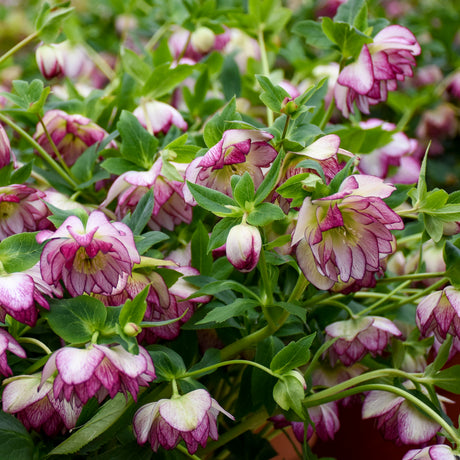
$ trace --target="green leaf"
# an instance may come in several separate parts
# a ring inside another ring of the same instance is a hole
[[[166,234],[162,232],[158,231],[151,231],[134,237],[137,250],[138,250],[139,254],[143,254],[154,245],[160,242],[168,240],[170,237]]]
[[[303,338],[296,342],[291,342],[274,356],[274,357],[270,364],[270,369],[277,374],[283,374],[291,370],[306,364],[310,358],[310,352],[309,350],[317,333],[313,333],[308,336]]]
[[[247,218],[247,222],[251,225],[258,226],[264,226],[276,220],[280,220],[285,218],[286,216],[279,206],[271,203],[263,202],[258,204],[254,210],[249,214]]]
[[[220,363],[221,359],[221,354],[219,349],[213,348],[208,348],[205,352],[202,359],[197,363],[190,368],[188,372],[194,372],[201,369]],[[218,369],[212,369],[214,370],[207,371],[200,375],[200,377],[208,374],[213,372]]]
[[[13,416],[2,411],[0,414],[0,439],[2,455],[2,460],[32,460],[34,458],[34,442],[31,436],[27,431],[22,423]]]
[[[87,220],[88,216],[87,212],[82,208],[79,204],[75,203],[76,208],[68,210],[62,210],[56,207],[50,203],[45,201],[47,206],[54,215],[47,217],[57,228],[62,225],[62,224],[68,217],[73,216],[77,217],[86,225]]]
[[[154,156],[157,150],[158,144],[158,140],[144,129],[135,116],[130,112],[123,110],[120,117],[117,127],[122,139],[121,154],[126,160],[131,161],[147,170],[152,166]]]
[[[50,91],[49,87],[44,88],[43,81],[36,79],[29,83],[19,80],[13,81],[13,88],[18,97],[10,97],[11,100],[20,107],[29,112],[35,114],[43,112],[43,107]]]
[[[186,367],[181,356],[170,348],[162,345],[152,345],[147,348],[154,363],[157,376],[156,381],[168,381],[180,377],[186,373]]]
[[[133,51],[131,49],[121,46],[120,53],[122,65],[125,72],[135,79],[139,84],[144,85],[147,79],[147,77],[152,71],[152,66],[145,62],[145,60]]]
[[[218,215],[232,214],[233,210],[225,206],[236,206],[236,202],[231,198],[221,192],[187,181],[188,187],[194,198],[201,207]]]
[[[458,289],[460,286],[460,249],[450,241],[446,241],[444,249],[444,259],[446,266],[446,275],[449,279],[452,285]]]
[[[334,22],[344,22],[356,27],[360,30],[364,30],[367,29],[367,13],[368,15],[366,0],[348,0],[348,1],[340,5],[334,18]]]
[[[221,113],[214,115],[205,125],[203,134],[205,143],[209,149],[220,141],[225,130],[230,128],[226,122],[236,120],[241,120],[241,118],[236,112],[236,101],[234,97],[224,108]]]
[[[153,213],[154,203],[153,189],[150,189],[139,201],[133,213],[130,217],[124,219],[123,221],[132,231],[134,236],[140,235],[151,218]]]
[[[103,168],[111,174],[120,175],[128,171],[143,171],[144,169],[143,167],[136,164],[124,158],[109,158],[101,163],[101,167]]]
[[[146,286],[133,300],[128,299],[123,306],[119,315],[119,323],[122,328],[128,323],[133,323],[139,325],[144,317],[147,306],[146,301],[150,286]]]
[[[224,218],[217,223],[214,227],[211,234],[207,250],[210,251],[217,248],[223,246],[226,242],[229,232],[232,227],[241,223],[241,218]]]
[[[59,34],[60,29],[64,21],[70,17],[74,10],[74,7],[69,7],[71,2],[70,1],[64,2],[51,8],[47,2],[44,3],[35,23],[38,35],[43,42],[48,43],[54,43]],[[55,7],[59,5],[59,8]]]
[[[30,268],[36,264],[39,261],[43,246],[43,244],[37,243],[36,238],[37,232],[31,232],[29,233],[20,233],[9,237],[3,240],[0,244],[0,260],[5,270],[9,273],[21,272]]]
[[[147,95],[155,99],[157,99],[164,95],[169,93],[188,77],[191,75],[195,67],[191,65],[180,64],[175,67],[171,67],[171,63],[164,63],[154,68],[146,82],[143,91],[143,95]]]
[[[437,373],[434,377],[430,377],[434,380],[434,385],[445,390],[455,394],[460,394],[460,387],[459,383],[460,379],[460,365],[454,365]]]
[[[219,308],[215,308],[207,313],[205,317],[196,323],[197,325],[201,324],[216,323],[221,323],[231,318],[238,317],[236,316],[246,315],[247,311],[255,308],[260,304],[257,301],[245,298],[238,298],[233,302],[229,304]]]
[[[52,330],[65,341],[71,343],[84,343],[90,341],[95,331],[103,331],[107,314],[106,308],[102,302],[92,297],[86,295],[82,295],[71,299],[50,299],[50,312],[43,312]]]
[[[294,34],[295,33],[301,36],[306,39],[306,44],[315,47],[322,49],[327,49],[331,47],[332,43],[329,39],[324,33],[321,25],[319,22],[311,20],[304,20],[306,21],[301,21],[295,24],[292,30]]]
[[[387,198],[383,200],[389,207],[393,209],[405,202],[408,198],[410,190],[415,188],[412,184],[395,184],[396,190],[392,192],[392,194]]]
[[[238,183],[233,188],[233,194],[234,198],[241,207],[245,209],[246,202],[253,202],[255,194],[254,193],[254,184],[251,176],[248,172],[244,172],[243,176],[236,176],[239,177]]]
[[[337,193],[342,183],[350,174],[352,170],[354,164],[354,160],[352,157],[347,163],[343,169],[336,174],[330,183],[329,186],[331,190],[331,194]]]
[[[119,392],[114,398],[107,401],[90,421],[84,424],[81,428],[74,432],[64,441],[52,450],[48,455],[60,455],[71,454],[76,452],[110,428],[123,414],[128,407],[133,403],[133,399],[129,394],[126,396]]]
[[[423,214],[423,219],[426,231],[433,240],[436,243],[440,241],[443,235],[443,222],[440,220],[427,214]]]
[[[201,221],[199,221],[191,239],[191,254],[192,266],[198,270],[202,275],[211,275],[213,260],[211,252],[208,252],[209,238],[207,230]]]
[[[227,101],[231,100],[234,97],[240,97],[241,93],[242,87],[241,77],[239,69],[233,57],[229,55],[225,57],[223,65],[220,74],[219,79],[221,83],[225,99]]]
[[[279,380],[275,385],[273,391],[273,397],[277,404],[284,410],[294,410],[299,417],[304,417],[304,411],[301,403],[304,398],[304,389],[301,382],[295,377],[291,375],[285,375],[282,380]]]
[[[256,204],[263,202],[269,195],[272,192],[278,181],[278,177],[282,162],[284,158],[284,153],[279,153],[272,164],[269,170],[264,179],[257,189],[254,200]]]
[[[257,79],[263,91],[262,92],[259,97],[265,105],[273,111],[277,113],[281,113],[282,104],[283,100],[290,97],[286,90],[279,86],[272,83],[268,77],[260,75],[256,75],[256,79]]]
[[[192,298],[199,297],[203,295],[213,295],[225,290],[229,289],[243,294],[259,301],[257,294],[252,290],[240,283],[236,281],[232,280],[217,280],[219,281],[214,281],[207,284],[201,288],[191,296]]]

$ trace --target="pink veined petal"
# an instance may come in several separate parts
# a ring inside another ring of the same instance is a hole
[[[98,349],[94,347],[89,349],[79,349],[71,347],[67,347],[60,350],[56,354],[56,366],[61,377],[66,384],[79,384],[85,382],[90,379],[98,365],[100,364],[104,356]]]
[[[162,400],[156,402],[150,403],[143,406],[137,411],[133,419],[133,427],[138,443],[142,444],[146,442],[150,431],[154,422],[158,415],[158,407]]]
[[[354,90],[359,94],[364,95],[368,93],[374,83],[374,79],[372,59],[367,46],[364,44],[357,61],[346,66],[341,72],[337,81],[341,85],[346,86]]]
[[[305,276],[313,285],[319,289],[323,290],[327,290],[331,288],[334,284],[334,280],[330,279],[319,272],[317,265],[309,244],[305,241],[301,240],[298,244],[296,251],[296,257],[300,267]]]
[[[394,408],[398,407],[404,402],[404,398],[393,394],[388,392],[378,390],[374,390],[369,392],[364,401],[362,411],[362,418],[365,419],[374,417],[381,416],[389,412]]]
[[[404,444],[421,444],[428,441],[436,435],[440,428],[440,427],[437,423],[425,416],[416,408],[411,405],[407,402],[402,403],[398,412],[398,423],[399,437]]]
[[[303,150],[297,153],[321,161],[334,157],[337,153],[340,145],[340,137],[334,134],[330,134],[322,137],[318,139]]]

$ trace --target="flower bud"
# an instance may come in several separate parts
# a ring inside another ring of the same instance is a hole
[[[206,27],[200,27],[194,31],[191,36],[191,43],[193,48],[197,51],[201,53],[206,53],[211,50],[214,45],[215,41],[215,35],[212,30]]]
[[[9,139],[2,125],[0,125],[0,168],[2,168],[8,164],[10,163],[12,154]]]
[[[44,78],[49,79],[63,75],[63,59],[59,49],[52,45],[42,44],[37,48],[36,53],[36,61],[40,71]]]
[[[238,270],[242,272],[250,272],[255,268],[258,262],[262,243],[260,233],[256,227],[245,224],[241,224],[233,227],[229,233],[226,242],[226,255],[231,264]]]
[[[137,336],[141,331],[141,329],[137,324],[130,322],[124,326],[123,331],[126,335],[130,337],[134,337]]]

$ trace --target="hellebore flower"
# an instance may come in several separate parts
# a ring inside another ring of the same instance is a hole
[[[157,452],[159,445],[169,450],[175,448],[181,439],[183,439],[190,454],[194,454],[200,445],[205,448],[209,436],[214,440],[218,440],[217,417],[220,411],[233,420],[233,416],[226,411],[203,389],[198,389],[184,395],[174,397],[170,399],[163,399],[143,406],[136,413],[133,420],[133,427],[138,443],[143,444],[148,440],[153,450]]]
[[[297,245],[296,254],[299,265],[307,279],[318,288],[324,290],[330,289],[337,283],[350,283],[357,281],[371,283],[372,275],[381,271],[381,258],[392,253],[395,239],[390,230],[405,228],[402,219],[381,200],[388,197],[395,188],[372,176],[357,175],[350,176],[344,181],[336,194],[313,201],[308,196],[304,201],[299,212],[297,224],[293,233],[292,246]]]
[[[246,224],[240,224],[231,228],[226,241],[226,255],[231,264],[238,270],[242,272],[250,272],[256,267],[258,262],[262,245],[261,235],[257,227]]]
[[[52,354],[43,368],[41,380],[42,384],[57,371],[53,386],[53,394],[56,399],[70,401],[75,400],[77,404],[84,405],[91,397],[96,396],[100,403],[108,394],[112,398],[121,391],[125,396],[130,393],[136,401],[139,386],[146,386],[156,378],[154,367],[150,356],[144,348],[140,347],[138,356],[131,354],[119,345],[112,346],[94,344],[88,348],[82,349],[70,347],[61,348]]]
[[[163,165],[163,161],[160,157],[153,165],[149,171],[128,171],[117,178],[112,185],[101,207],[104,207],[111,202],[114,198],[118,196],[118,204],[115,212],[118,218],[123,218],[128,212],[132,212],[136,207],[142,197],[152,188],[154,197],[154,205],[151,218],[148,223],[149,228],[153,230],[159,230],[165,228],[171,231],[178,225],[183,222],[190,223],[192,219],[192,207],[185,203],[184,198],[183,183],[178,181],[166,179],[161,173]]]
[[[416,312],[416,323],[423,336],[427,337],[434,333],[437,340],[442,343],[445,340],[448,333],[455,337],[460,338],[460,292],[451,286],[447,286],[441,291],[437,291],[430,294],[425,297],[419,302]]]
[[[92,145],[101,143],[103,139],[107,137],[108,133],[88,118],[78,114],[70,115],[63,111],[59,110],[51,110],[46,112],[43,118],[43,122],[51,138],[64,161],[68,166],[72,166],[83,152]],[[34,138],[46,152],[54,158],[56,157],[55,153],[50,143],[41,123],[38,123],[36,129]],[[111,140],[109,147],[116,147],[115,143]]]
[[[389,392],[377,390],[372,390],[367,395],[363,403],[362,414],[362,419],[377,418],[377,426],[382,432],[385,439],[394,441],[397,445],[406,444],[414,444],[419,445],[427,442],[434,437],[441,427],[430,418],[426,416],[416,407],[403,397]],[[405,382],[403,385],[408,389],[414,389],[413,382]],[[446,398],[441,396],[439,398],[441,402],[452,402]]]
[[[408,451],[405,455],[402,460],[458,460],[458,455],[455,454],[449,446],[445,445],[432,445],[419,449],[415,449]]]
[[[59,400],[53,396],[52,382],[46,381],[40,384],[40,374],[34,374],[15,377],[6,385],[2,395],[2,407],[4,412],[16,415],[16,416],[28,430],[33,429],[37,431],[42,430],[47,436],[53,436],[71,429],[75,427],[78,418],[83,408],[75,405],[73,401]]]
[[[187,181],[205,186],[222,192],[231,197],[232,192],[230,180],[232,175],[242,175],[247,171],[251,175],[256,189],[264,179],[262,168],[269,166],[276,156],[278,152],[267,142],[274,137],[267,132],[254,130],[232,129],[224,132],[222,139],[203,156],[194,159],[186,169],[185,176]],[[185,201],[192,205],[197,205],[187,186],[185,184],[184,189]]]
[[[22,184],[7,185],[9,186],[0,187],[0,241],[8,237],[19,233],[28,232],[32,232],[50,227],[51,225],[47,218],[51,213],[41,199],[46,195],[44,193],[35,189]]]
[[[387,318],[374,316],[369,316],[335,322],[326,327],[327,340],[338,337],[340,338],[329,348],[329,353],[331,365],[335,364],[339,358],[345,366],[349,366],[362,359],[369,351],[374,358],[377,354],[381,354],[387,345],[391,336],[400,337],[401,333],[394,323]]]
[[[113,295],[123,290],[134,264],[140,262],[140,257],[135,246],[133,235],[128,226],[119,222],[110,223],[104,214],[98,211],[92,211],[85,226],[77,216],[69,216],[55,232],[45,231],[38,233],[36,238],[39,243],[47,241],[41,254],[40,267],[43,280],[49,284],[57,286],[61,278],[69,293],[74,297],[86,293]]]
[[[188,126],[179,111],[173,107],[165,103],[158,101],[149,101],[143,103],[133,111],[133,115],[137,118],[140,124],[149,132],[155,134],[162,132],[165,135],[173,124],[182,130],[186,130]]]
[[[6,352],[7,350],[13,353],[21,358],[26,358],[26,353],[16,340],[5,330],[2,327],[0,330],[0,374],[6,377],[13,375],[11,368],[8,366]]]
[[[381,30],[374,38],[372,43],[363,45],[358,59],[344,68],[339,75],[334,92],[337,106],[346,118],[355,111],[353,105],[355,101],[360,112],[369,113],[369,105],[373,105],[386,100],[388,91],[396,90],[398,81],[403,81],[405,77],[413,75],[412,68],[415,64],[415,56],[419,55],[421,51],[420,46],[415,37],[407,28],[397,25],[391,25]]]
[[[10,145],[9,139],[3,126],[0,123],[0,169],[9,164],[13,156]]]
[[[376,176],[384,179],[389,180],[393,183],[412,184],[418,181],[420,173],[420,161],[413,156],[417,146],[417,141],[414,139],[410,139],[402,132],[395,132],[392,136],[390,142],[384,146],[375,150],[370,153],[361,155],[358,168],[362,173]],[[370,119],[364,122],[360,122],[360,127],[364,129],[371,129],[380,125],[383,131],[392,131],[396,130],[396,125],[377,119]],[[390,168],[397,168],[396,173],[390,174]]]
[[[36,55],[36,61],[40,71],[44,78],[51,79],[55,77],[59,77],[63,75],[63,69],[64,65],[63,58],[61,51],[59,47],[53,44],[41,44],[36,50],[35,57]]]

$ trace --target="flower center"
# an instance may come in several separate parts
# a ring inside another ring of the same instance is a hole
[[[93,258],[89,257],[84,247],[80,247],[76,252],[73,264],[74,269],[79,272],[92,275],[104,269],[106,265],[106,260],[104,255],[100,250]]]

